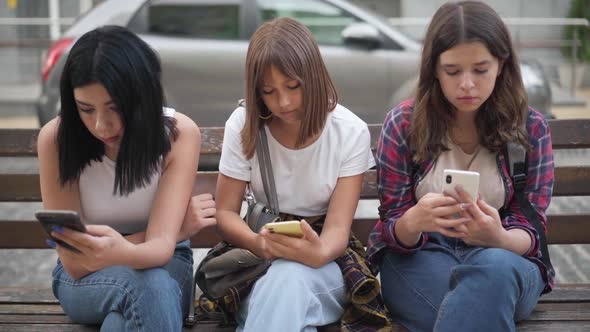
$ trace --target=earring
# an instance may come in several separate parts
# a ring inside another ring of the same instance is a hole
[[[270,119],[273,115],[272,111],[268,116],[265,117],[260,114],[258,115],[260,119],[266,120]]]

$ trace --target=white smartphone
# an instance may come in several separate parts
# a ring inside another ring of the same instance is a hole
[[[461,185],[466,192],[470,195],[473,201],[477,200],[479,189],[479,179],[480,175],[478,172],[470,171],[465,171],[449,169],[445,169],[443,172],[443,183],[442,190],[445,191],[460,202],[462,202],[457,193],[455,189],[456,186]]]
[[[281,234],[294,237],[303,237],[303,233],[301,227],[300,221],[294,221],[274,222],[265,224],[264,226],[269,232]]]

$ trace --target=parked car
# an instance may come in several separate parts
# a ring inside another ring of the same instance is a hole
[[[122,25],[137,33],[159,53],[163,67],[163,83],[168,105],[190,116],[201,126],[222,126],[243,94],[244,87],[243,76],[245,58],[249,37],[262,22],[281,16],[293,17],[308,26],[320,45],[322,54],[339,93],[340,102],[369,123],[382,123],[385,113],[402,100],[411,96],[417,77],[421,45],[389,25],[385,19],[342,0],[130,0],[126,1],[106,0],[79,19],[49,50],[43,69],[42,93],[38,105],[39,120],[42,125],[55,116],[59,110],[59,78],[68,52],[76,38],[95,27],[108,24]],[[551,95],[548,83],[539,67],[522,63],[524,79],[531,104],[545,114],[550,115]]]

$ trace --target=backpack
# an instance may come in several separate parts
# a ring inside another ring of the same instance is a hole
[[[537,232],[540,242],[541,258],[547,269],[553,269],[551,262],[547,245],[546,235],[540,219],[538,215],[528,199],[525,192],[527,171],[528,156],[525,149],[522,145],[511,142],[507,144],[507,162],[509,166],[509,171],[513,182],[515,193],[515,197],[526,218],[527,218]]]

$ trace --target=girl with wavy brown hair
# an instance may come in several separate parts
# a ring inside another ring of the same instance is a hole
[[[515,331],[515,321],[524,319],[532,312],[541,293],[551,291],[555,271],[542,263],[539,238],[531,221],[526,218],[518,204],[505,153],[507,143],[516,142],[528,149],[528,172],[525,194],[546,229],[546,212],[550,201],[553,183],[553,163],[550,132],[547,123],[541,114],[528,106],[518,62],[507,28],[494,10],[481,2],[464,1],[442,5],[432,18],[425,38],[416,97],[401,104],[388,113],[378,142],[377,163],[380,220],[370,235],[368,250],[370,260],[380,267],[385,302],[393,317],[412,331]],[[443,192],[444,168],[480,172],[479,196],[471,197],[460,187],[455,188],[456,193]]]
[[[218,227],[225,240],[273,262],[267,272],[250,287],[241,288],[230,302],[234,305],[239,301],[239,309],[235,313],[239,331],[315,331],[316,327],[342,320],[343,331],[356,331],[365,328],[389,330],[389,322],[379,294],[379,285],[364,259],[364,249],[351,235],[350,229],[360,195],[363,173],[375,164],[370,148],[370,136],[367,124],[347,109],[337,103],[337,93],[321,57],[318,46],[307,27],[292,19],[280,18],[262,25],[251,38],[246,60],[246,101],[232,113],[226,123],[216,194]],[[257,201],[269,204],[262,182],[256,148],[258,130],[265,130],[282,220],[300,220],[303,236],[299,238],[264,231],[254,233],[239,216],[245,189],[249,184]],[[363,302],[353,300],[364,285]],[[342,271],[348,271],[350,278],[345,278]]]

